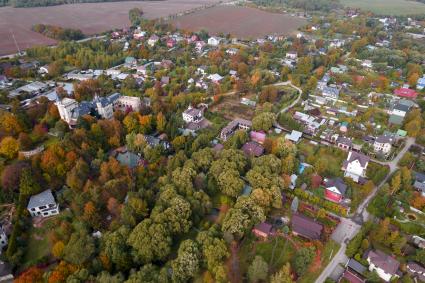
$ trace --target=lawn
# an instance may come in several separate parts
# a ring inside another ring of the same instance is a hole
[[[264,242],[258,241],[253,235],[249,235],[248,237],[244,239],[239,251],[240,266],[240,270],[242,274],[246,273],[251,262],[256,255],[261,255],[271,268],[272,273],[276,271],[287,262],[291,259],[295,253],[295,249],[292,244],[285,239],[281,237],[277,237]],[[275,246],[275,252],[272,259],[273,249]]]
[[[370,11],[378,15],[392,15],[396,16],[420,14],[425,14],[425,4],[413,1],[401,0],[341,0],[341,3],[346,6],[360,9]]]
[[[44,227],[40,228],[36,228],[32,227],[28,233],[29,234],[29,238],[27,247],[26,252],[23,259],[23,263],[21,267],[23,269],[38,262],[50,254],[50,244],[47,236],[48,228],[47,229],[48,223],[46,222]]]
[[[340,244],[332,240],[329,240],[324,247],[322,251],[320,268],[315,268],[315,270],[311,272],[308,272],[301,277],[297,282],[300,283],[306,283],[315,282],[318,276],[319,276],[329,263],[333,257],[338,251],[340,248]]]

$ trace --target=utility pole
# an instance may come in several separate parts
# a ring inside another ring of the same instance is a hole
[[[20,54],[21,56],[21,51],[19,47],[14,34],[12,30],[10,30],[14,43],[16,48],[17,48],[19,56]]]

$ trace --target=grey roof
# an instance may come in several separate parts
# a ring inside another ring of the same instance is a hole
[[[325,185],[327,188],[331,187],[335,187],[334,186],[340,191],[341,195],[345,196],[347,188],[347,186],[341,178],[336,178],[332,179],[329,179],[325,184]]]
[[[298,214],[294,214],[292,218],[291,225],[293,231],[302,236],[311,239],[320,239],[321,234],[324,226],[316,222],[312,219],[308,217]]]
[[[116,156],[116,159],[122,164],[127,166],[131,168],[138,166],[141,159],[138,155],[130,151],[125,151],[123,152],[118,152]]]
[[[425,174],[420,173],[416,172],[414,173],[415,181],[413,185],[414,187],[415,188],[420,191],[425,192]]]
[[[54,197],[51,190],[49,189],[48,189],[36,195],[33,195],[30,199],[27,207],[28,209],[35,208],[51,204],[56,204]]]
[[[346,145],[350,147],[352,146],[352,142],[349,138],[343,137],[338,137],[337,142],[337,143],[341,143]]]
[[[410,107],[408,105],[401,103],[397,103],[394,107],[394,109],[406,112],[409,111]]]
[[[194,117],[202,114],[202,111],[196,108],[189,108],[183,112],[188,115],[189,115]]]
[[[160,143],[160,139],[150,135],[144,135],[144,138],[147,144],[148,144],[152,147],[158,146]]]
[[[392,141],[391,137],[384,135],[380,135],[382,136],[378,136],[375,141],[375,142],[380,143],[390,143],[391,145]]]
[[[414,173],[415,179],[417,181],[423,183],[425,183],[425,174],[417,172]]]
[[[95,103],[100,102],[101,106],[104,107],[110,104],[111,104],[117,100],[118,100],[121,95],[119,93],[115,93],[107,97],[100,97],[96,96],[94,100],[93,100]]]
[[[334,96],[338,96],[340,92],[339,89],[338,89],[334,87],[325,86],[323,89],[323,93],[328,93]]]
[[[348,261],[347,266],[353,270],[358,273],[362,275],[367,269],[367,268],[357,261],[354,259],[352,258]]]
[[[394,275],[396,274],[400,264],[396,259],[390,256],[379,250],[370,250],[367,257],[369,258],[371,263],[372,263],[376,266],[382,269],[387,273]]]
[[[344,163],[345,165],[354,161],[357,160],[359,161],[362,167],[365,167],[368,162],[369,162],[370,158],[367,156],[361,153],[359,153],[354,151],[350,151],[349,156],[349,157]]]
[[[424,281],[425,281],[425,268],[417,263],[415,262],[408,262],[407,266],[406,267],[408,274],[409,274],[413,277],[417,277],[421,282]]]

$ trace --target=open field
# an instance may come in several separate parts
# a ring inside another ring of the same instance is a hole
[[[45,44],[50,45],[55,44],[55,40],[47,38],[40,34],[31,31],[31,27],[35,24],[47,24],[77,29],[81,29],[86,34],[90,35],[116,28],[121,28],[129,26],[128,11],[135,7],[141,8],[144,12],[144,16],[149,19],[163,17],[217,2],[219,0],[168,0],[164,1],[154,1],[138,2],[132,1],[120,2],[73,4],[47,7],[21,8],[4,7],[0,8],[0,55],[8,54],[17,52],[11,33],[13,32],[20,48],[25,49],[37,45]]]
[[[206,9],[174,19],[172,23],[178,28],[196,31],[204,29],[213,34],[217,34],[221,33],[228,34],[243,38],[252,37],[262,37],[271,34],[288,35],[296,31],[298,27],[303,26],[306,22],[304,19],[285,14],[272,13],[253,8],[237,6],[230,6],[222,5]]]
[[[403,0],[348,0],[341,0],[343,5],[351,7],[373,12],[374,13],[380,15],[391,15],[400,16],[404,15],[425,14],[425,4],[413,1]]]

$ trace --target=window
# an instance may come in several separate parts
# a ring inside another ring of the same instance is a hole
[[[31,211],[35,211],[35,208],[31,208]]]
[[[40,206],[39,209],[43,209],[48,208],[44,205],[42,206]]]
[[[44,212],[43,215],[46,216],[48,215],[48,212]]]

